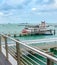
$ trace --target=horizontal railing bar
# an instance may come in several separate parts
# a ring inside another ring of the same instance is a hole
[[[32,65],[34,65],[32,63],[27,60],[27,59],[22,56],[22,59],[25,59],[27,62],[28,63]]]
[[[12,45],[12,48],[15,52],[16,50],[16,46],[15,49]]]
[[[15,54],[16,52],[17,51],[12,48],[14,47],[11,48],[12,47],[8,48],[13,51]]]
[[[12,50],[16,52],[16,45],[14,49],[14,46],[12,46]],[[41,51],[46,52],[44,50]],[[43,56],[41,57],[45,57],[45,58],[47,57]],[[22,51],[24,51],[23,49]],[[27,49],[27,51],[28,51],[28,50]]]
[[[29,54],[41,62],[45,64],[47,63],[43,61],[36,57],[30,53]]]
[[[43,61],[36,57],[29,53],[31,55],[43,63],[45,64],[47,63]],[[10,48],[10,51],[11,49],[14,53],[16,51],[12,48],[14,47]]]
[[[15,50],[14,52],[12,48],[9,48],[7,49],[15,54]]]
[[[28,52],[28,53],[40,61],[45,64],[47,63],[43,61],[33,55]],[[10,50],[12,50],[15,54],[15,50],[13,49],[13,45],[12,48],[10,46]]]
[[[9,50],[10,55],[15,59],[18,59],[14,56],[16,55],[13,55]]]
[[[47,63],[43,61],[33,55],[29,53],[29,55],[30,55],[36,59],[38,61],[43,62],[41,63],[45,64]],[[39,63],[38,62],[38,64],[39,64]]]
[[[24,65],[24,64],[27,65],[28,65],[22,58],[21,60],[23,64]]]
[[[54,56],[48,55],[48,54],[41,51],[37,49],[31,47],[23,43],[22,42],[12,38],[6,35],[2,34],[1,35],[6,37],[16,42],[21,44],[30,49],[46,57],[52,60],[57,63],[57,58],[53,57]]]
[[[22,61],[21,63],[23,65],[24,65]]]
[[[7,51],[14,56],[15,56],[15,53],[13,51],[9,50]]]
[[[23,53],[25,57],[29,59],[35,63],[35,64],[39,65],[41,65],[29,57],[27,56]]]

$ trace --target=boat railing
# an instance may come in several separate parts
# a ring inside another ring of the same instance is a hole
[[[17,39],[15,39],[6,35],[2,34],[0,34],[0,51],[1,53],[3,48],[6,52],[5,51],[5,56],[8,61],[9,59],[9,54],[17,61],[17,65],[55,65],[53,64],[57,65],[57,58],[53,55],[55,54],[51,53],[47,52],[47,53],[42,51],[41,49],[36,49],[32,47],[27,45],[28,44],[25,44],[19,40]],[[28,41],[28,43],[29,43],[29,42]],[[2,46],[2,44],[3,44],[3,45]],[[16,65],[16,64],[15,63],[15,65]]]

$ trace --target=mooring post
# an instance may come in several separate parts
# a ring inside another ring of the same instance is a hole
[[[56,33],[54,29],[54,31],[54,36]]]
[[[0,36],[0,53],[1,51],[1,34]]]
[[[16,48],[17,60],[17,65],[22,65],[21,62],[21,56],[20,58],[21,55],[20,44],[16,42]]]
[[[7,41],[7,37],[4,37],[5,41],[5,45],[6,53],[6,59],[8,59],[8,46]]]
[[[16,34],[14,34],[14,37],[16,37]]]

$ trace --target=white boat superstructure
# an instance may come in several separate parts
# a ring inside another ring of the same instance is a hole
[[[21,34],[23,35],[27,35],[32,34],[30,35],[35,34],[53,34],[53,30],[54,32],[55,35],[55,30],[50,29],[50,28],[47,27],[45,22],[41,22],[41,24],[40,25],[30,26],[32,25],[28,26],[30,25],[27,26],[23,29]]]

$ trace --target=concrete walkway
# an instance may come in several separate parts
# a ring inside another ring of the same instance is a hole
[[[11,64],[6,58],[3,54],[4,53],[0,53],[0,65],[11,65]]]

